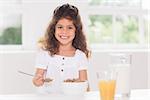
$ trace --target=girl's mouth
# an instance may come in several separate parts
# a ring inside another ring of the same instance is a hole
[[[67,36],[60,36],[61,39],[66,39],[70,37]]]

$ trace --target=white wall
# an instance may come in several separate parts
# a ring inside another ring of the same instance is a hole
[[[150,50],[149,48],[148,57],[148,88],[150,88]]]
[[[33,85],[32,84],[32,77],[20,74],[19,72],[18,74],[18,70],[20,70],[33,74],[34,72],[35,54],[35,52],[34,51],[28,52],[30,51],[20,51],[18,52],[10,52],[0,53],[0,94],[17,93],[31,93],[35,92],[35,89]],[[148,88],[148,53],[146,52],[126,52],[132,54],[131,76],[131,86],[133,89],[140,88]],[[100,70],[108,66],[109,62],[108,57],[109,59],[109,53],[113,53],[111,52],[94,52],[92,55],[92,60],[91,58],[92,66],[89,66],[91,70],[92,68],[94,72],[95,71]],[[93,86],[97,86],[97,83],[94,83]]]
[[[34,72],[35,53],[31,52],[22,52],[18,51],[20,52],[14,52],[0,53],[0,94],[18,93],[30,93],[34,92],[34,86],[32,84],[32,77],[28,76],[18,73],[18,70],[20,70],[33,74]]]

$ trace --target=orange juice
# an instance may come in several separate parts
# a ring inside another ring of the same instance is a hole
[[[99,86],[98,85],[99,89],[101,98],[101,100],[114,100],[115,90],[116,85],[116,81],[114,80],[100,80],[98,84]]]

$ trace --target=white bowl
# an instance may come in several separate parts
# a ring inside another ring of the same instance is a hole
[[[87,86],[87,82],[63,82],[62,85],[62,92],[67,95],[82,95],[86,92],[88,84]]]

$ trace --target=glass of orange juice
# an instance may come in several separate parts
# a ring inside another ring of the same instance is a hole
[[[112,70],[110,71],[111,70],[107,71],[109,70],[105,71],[97,72],[98,84],[99,91],[100,93],[100,97],[101,99],[99,100],[114,100],[115,96],[116,84],[117,74],[118,73]]]

